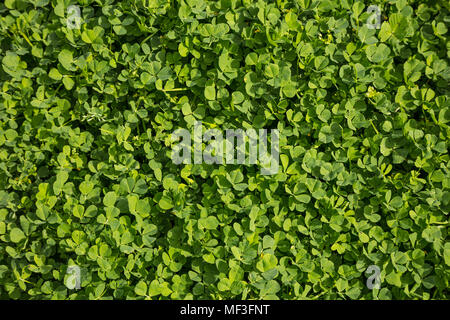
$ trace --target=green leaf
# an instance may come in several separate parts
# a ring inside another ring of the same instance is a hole
[[[73,65],[74,61],[72,52],[66,49],[63,49],[58,55],[58,60],[65,69],[69,71],[75,71],[76,69]]]
[[[168,196],[163,196],[159,201],[158,203],[160,207],[164,210],[168,210],[173,208],[174,206],[171,198],[167,197]]]
[[[21,229],[17,228],[13,228],[10,232],[10,238],[12,242],[17,243],[25,239],[26,237],[24,233]]]
[[[111,192],[106,193],[103,199],[103,204],[107,207],[112,207],[114,206],[117,199],[117,195],[115,194],[116,193],[111,191]]]
[[[219,223],[216,217],[212,216],[210,216],[204,221],[204,225],[206,229],[213,230],[217,228],[219,224]]]
[[[147,296],[147,288],[148,290],[147,284],[143,281],[142,280],[138,282],[134,289],[135,293],[140,296]]]
[[[274,268],[277,266],[278,260],[274,255],[270,254],[264,254],[263,258],[259,261],[258,262],[256,266],[261,272],[265,272]]]
[[[206,86],[204,91],[205,97],[206,99],[211,100],[215,100],[216,98],[216,91],[215,87],[213,83],[210,83],[210,84]]]
[[[49,73],[49,77],[53,79],[58,81],[62,79],[62,75],[61,74],[57,69],[53,68],[52,68]]]

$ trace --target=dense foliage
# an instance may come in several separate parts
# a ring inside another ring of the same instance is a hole
[[[449,141],[449,3],[443,0],[354,1],[350,0],[218,0],[78,0],[4,0],[0,6],[0,299],[448,299],[450,248],[448,237],[450,188]],[[257,165],[175,165],[171,160],[171,133],[178,128],[191,129],[197,119],[207,128],[278,128],[280,133],[280,169],[277,175],[261,175]],[[381,290],[366,288],[366,269],[373,264],[381,269]],[[68,6],[77,4],[82,11],[81,29],[67,28]],[[378,5],[381,11],[381,29],[368,28],[368,5]],[[73,264],[82,268],[80,291],[73,288],[67,268]]]

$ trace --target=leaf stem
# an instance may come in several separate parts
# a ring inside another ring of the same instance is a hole
[[[371,119],[370,122],[376,133],[379,134],[379,132],[373,123],[373,122]]]

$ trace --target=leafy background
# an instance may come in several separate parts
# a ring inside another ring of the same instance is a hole
[[[449,44],[448,40],[449,6],[447,1],[333,1],[329,0],[265,1],[79,0],[6,0],[0,4],[0,299],[448,299],[450,248],[448,240],[449,184]],[[280,173],[262,177],[257,166],[219,165],[174,165],[170,160],[171,144],[170,133],[177,128],[191,128],[198,119],[208,128],[278,128],[280,132]],[[78,3],[82,12],[81,30],[66,28],[67,7]],[[365,269],[372,264],[381,268],[381,290],[367,289]],[[367,28],[367,7],[373,3],[381,8],[381,30]],[[73,281],[66,272],[69,264],[82,267],[81,290],[69,290]]]

